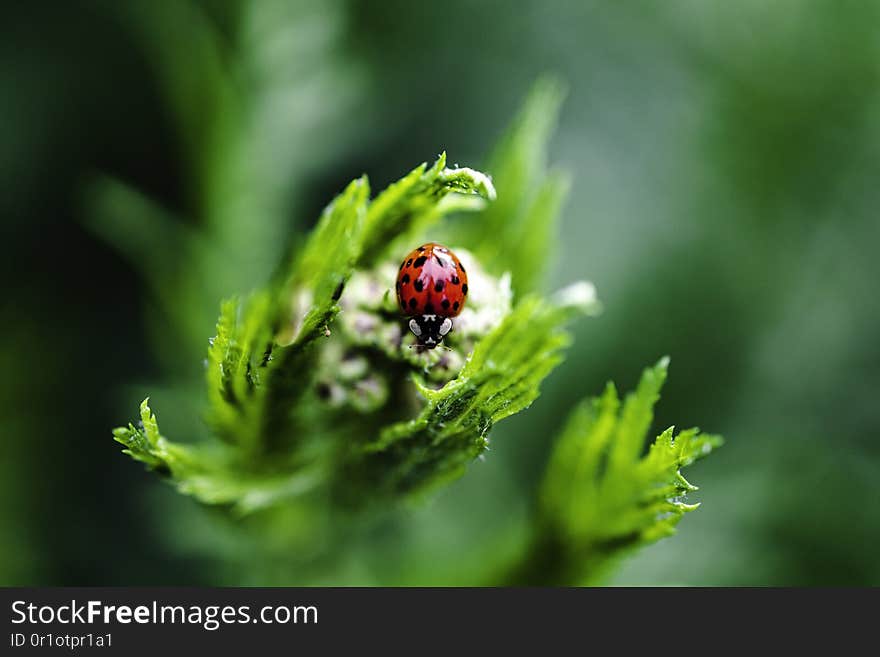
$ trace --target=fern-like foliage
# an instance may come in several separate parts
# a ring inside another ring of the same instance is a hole
[[[425,488],[457,474],[484,448],[491,424],[528,406],[538,393],[538,385],[560,360],[559,351],[569,340],[560,327],[577,312],[595,308],[592,287],[581,283],[578,295],[552,300],[528,299],[505,317],[506,309],[474,330],[481,340],[461,372],[437,391],[415,377],[412,389],[425,399],[425,407],[416,420],[375,427],[376,437],[338,457],[326,437],[333,432],[310,408],[317,404],[314,374],[320,371],[321,341],[328,338],[348,281],[357,267],[377,266],[398,237],[425,228],[451,210],[476,209],[496,195],[490,178],[472,168],[447,169],[443,154],[432,167],[420,166],[369,202],[369,186],[365,177],[354,181],[327,207],[307,243],[294,261],[287,279],[242,301],[224,301],[208,354],[206,375],[209,395],[208,423],[225,444],[209,449],[178,445],[159,436],[154,415],[142,417],[143,429],[130,427],[117,430],[115,436],[134,457],[171,476],[181,489],[207,502],[242,504],[255,479],[282,492],[305,471],[309,479],[378,480],[374,491],[403,494]],[[397,334],[387,352],[412,369],[422,370],[437,354],[413,354]],[[475,305],[479,310],[479,281],[493,285],[474,263]],[[461,201],[464,194],[482,199],[478,203]],[[258,498],[269,504],[276,499],[264,493]],[[384,299],[394,279],[386,277]],[[384,366],[398,371],[402,364],[390,362]],[[367,427],[378,418],[360,419]],[[519,325],[530,326],[529,331],[513,330]]]
[[[318,483],[316,475],[310,470],[262,472],[243,466],[236,458],[235,452],[212,445],[191,446],[171,441],[161,435],[156,418],[148,404],[147,399],[140,406],[140,424],[114,429],[114,439],[126,446],[125,453],[171,481],[181,493],[192,496],[207,504],[229,505],[242,512],[263,508],[278,500],[301,494],[313,489]]]
[[[216,439],[176,442],[163,435],[146,399],[141,406],[140,422],[113,431],[126,453],[203,503],[227,506],[240,514],[298,504],[313,510],[360,509],[417,497],[457,477],[487,449],[494,425],[528,408],[539,397],[541,384],[561,361],[572,338],[566,326],[577,317],[597,313],[599,306],[593,285],[579,281],[550,296],[540,292],[568,185],[564,174],[547,170],[546,149],[563,95],[559,83],[543,79],[489,161],[489,175],[468,167],[448,167],[444,153],[431,165],[422,164],[372,198],[367,176],[354,180],[326,207],[314,229],[286,259],[274,280],[247,296],[224,300],[206,358],[207,423]],[[639,388],[621,406],[611,385],[601,397],[578,406],[561,436],[547,471],[536,518],[534,542],[508,579],[518,583],[578,583],[599,575],[623,553],[669,534],[682,515],[695,507],[682,501],[691,488],[678,470],[720,444],[720,439],[689,430],[674,437],[670,428],[644,453],[645,437],[666,371],[666,361],[646,371]],[[400,256],[419,242],[439,238],[453,248],[467,268],[471,294],[443,349],[418,351],[396,308],[394,286]],[[133,195],[119,185],[104,183],[103,208]],[[167,288],[174,273],[161,268],[162,277],[152,283],[170,309],[175,303]],[[200,253],[210,250],[202,235],[185,233],[186,247]],[[136,204],[147,216],[154,211],[145,200]],[[127,244],[123,230],[116,241]]]
[[[572,413],[558,439],[546,471],[538,506],[538,532],[531,555],[515,579],[543,583],[587,583],[599,581],[621,557],[643,546],[673,534],[682,516],[700,505],[685,503],[686,495],[698,489],[681,476],[681,469],[706,456],[723,443],[719,436],[702,434],[695,427],[674,435],[674,427],[667,428],[646,447],[647,437],[653,418],[653,410],[667,375],[668,359],[664,358],[654,366],[646,369],[636,390],[621,403],[614,385],[609,383],[601,397],[583,401]]]

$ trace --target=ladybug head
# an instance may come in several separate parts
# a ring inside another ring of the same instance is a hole
[[[446,335],[452,330],[453,326],[451,318],[432,314],[430,315],[418,315],[411,318],[409,322],[409,328],[416,337],[419,345],[432,349],[438,346]]]

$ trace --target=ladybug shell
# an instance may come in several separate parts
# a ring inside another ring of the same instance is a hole
[[[399,269],[396,288],[399,306],[404,314],[411,317],[427,315],[436,315],[440,317],[454,317],[459,315],[464,306],[468,292],[468,281],[466,271],[456,255],[446,247],[436,243],[427,243],[410,252],[403,261]]]

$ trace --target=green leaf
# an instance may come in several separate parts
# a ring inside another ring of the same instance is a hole
[[[370,205],[366,220],[366,229],[358,265],[362,268],[375,265],[381,255],[390,250],[400,250],[399,244],[408,244],[413,235],[421,233],[429,226],[451,212],[461,210],[472,210],[484,207],[483,202],[473,203],[474,198],[488,201],[495,200],[495,190],[491,180],[485,174],[470,168],[446,169],[446,154],[442,153],[431,168],[426,169],[426,164],[421,164],[399,181],[389,186]],[[451,202],[446,198],[452,193]]]
[[[313,489],[320,480],[319,473],[313,469],[304,469],[294,472],[255,472],[235,459],[235,454],[227,448],[190,447],[170,442],[160,434],[156,418],[145,399],[140,406],[141,424],[137,428],[133,424],[113,430],[114,439],[126,446],[124,453],[146,464],[148,468],[166,476],[181,493],[192,496],[207,504],[229,505],[241,514],[265,507],[282,499],[303,494]]]
[[[113,434],[116,441],[126,446],[124,452],[133,458],[146,464],[149,468],[165,474],[177,475],[193,460],[188,449],[182,446],[172,445],[160,434],[157,421],[149,406],[148,397],[140,404],[140,426],[136,428],[133,424],[114,429]]]
[[[689,429],[675,435],[671,427],[655,439],[645,454],[645,444],[655,405],[667,373],[668,359],[664,358],[653,367],[646,369],[635,392],[627,396],[622,409],[614,386],[610,383],[601,397],[583,402],[572,413],[557,442],[546,472],[540,498],[539,511],[541,530],[531,557],[541,565],[526,571],[566,583],[593,582],[601,578],[619,558],[642,546],[672,534],[684,514],[696,509],[698,505],[684,502],[686,495],[696,489],[680,474],[680,469],[707,455],[723,443],[720,437]]]
[[[560,107],[565,95],[563,84],[546,76],[536,83],[520,113],[497,146],[486,167],[498,192],[498,200],[461,227],[465,236],[462,241],[470,247],[489,270],[497,276],[510,270],[515,293],[521,296],[539,287],[555,242],[560,212],[569,191],[569,176],[558,172],[547,172],[548,144],[557,122]]]
[[[280,449],[290,449],[300,438],[293,423],[293,410],[311,383],[309,372],[314,370],[314,342],[328,333],[330,324],[339,311],[338,300],[351,273],[362,243],[369,188],[365,177],[354,181],[326,208],[286,282],[274,298],[271,290],[255,296],[250,302],[243,322],[226,348],[233,360],[229,367],[236,396],[232,399],[219,399],[215,389],[212,401],[235,405],[236,421],[227,428],[250,455],[259,457]],[[230,411],[221,408],[214,417],[228,416]],[[216,375],[212,375],[208,385],[217,385]],[[226,324],[222,312],[218,330]],[[280,331],[275,330],[279,322],[284,326]]]
[[[353,270],[367,233],[365,221],[369,196],[369,185],[365,176],[354,181],[325,209],[296,264],[282,293],[291,297],[286,303],[289,315],[281,319],[287,325],[277,341],[284,346],[294,343],[302,345],[314,339],[333,318],[338,310],[337,302]]]
[[[567,198],[571,185],[570,176],[566,173],[554,171],[549,173],[537,187],[528,202],[519,227],[520,238],[516,243],[512,258],[516,259],[513,282],[515,291],[519,293],[528,292],[539,288],[547,269],[548,256],[555,251],[562,209]]]
[[[227,442],[234,442],[253,450],[257,435],[253,430],[252,403],[264,369],[266,356],[272,345],[273,308],[272,299],[266,291],[252,296],[244,306],[235,298],[224,301],[221,306],[221,314],[216,327],[216,336],[212,338],[208,352],[206,375],[209,403],[206,419],[217,435]]]

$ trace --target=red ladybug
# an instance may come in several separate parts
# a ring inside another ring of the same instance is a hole
[[[460,314],[464,306],[468,292],[467,272],[456,255],[446,247],[436,243],[427,243],[409,253],[400,266],[396,286],[398,302],[403,313],[410,318],[409,328],[423,347],[430,349],[436,348],[453,328],[452,318]]]

